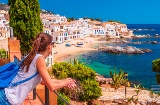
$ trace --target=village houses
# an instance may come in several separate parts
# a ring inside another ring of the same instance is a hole
[[[83,39],[86,37],[90,36],[93,37],[112,37],[112,38],[116,37],[121,38],[119,37],[124,37],[129,35],[133,35],[133,31],[129,30],[128,29],[126,24],[121,24],[117,22],[107,22],[91,21],[91,19],[86,19],[80,18],[77,20],[73,20],[75,21],[68,22],[66,17],[65,16],[61,16],[58,14],[47,13],[47,11],[43,10],[42,11],[40,15],[42,21],[43,27],[43,31],[53,36],[53,41],[56,43],[60,43],[69,42],[70,40]],[[9,15],[8,12],[9,11],[1,10],[0,11],[0,40],[7,39],[10,37]],[[53,64],[53,54],[47,58],[46,61],[47,61],[49,65]],[[0,48],[3,48],[3,45],[0,45]]]
[[[61,43],[75,39],[82,39],[88,36],[97,37],[97,36],[104,37],[121,37],[130,35],[133,33],[130,29],[129,31],[126,24],[121,24],[117,22],[107,22],[91,21],[90,19],[86,19],[80,18],[77,20],[73,20],[75,21],[68,22],[66,17],[65,16],[61,16],[57,14],[55,15],[51,13],[48,13],[44,10],[42,10],[42,12],[40,15],[43,25],[44,32],[52,35],[53,37],[53,41],[55,41],[57,43]],[[8,11],[2,10],[0,10],[0,39],[6,38],[10,37],[9,22],[9,20]]]

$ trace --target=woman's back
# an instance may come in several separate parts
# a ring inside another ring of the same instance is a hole
[[[5,93],[7,98],[11,104],[15,104],[18,105],[22,104],[29,92],[35,88],[41,81],[41,78],[39,74],[35,76],[35,77],[28,81],[19,85],[13,87],[5,88]],[[43,56],[40,54],[36,54],[36,55],[33,60],[31,64],[30,65],[28,72],[27,72],[24,70],[20,70],[13,80],[12,82],[19,82],[17,81],[25,80],[25,79],[30,77],[36,73],[37,71],[36,65],[36,61],[38,57]]]

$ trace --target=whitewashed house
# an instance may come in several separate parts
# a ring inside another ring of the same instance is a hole
[[[68,41],[69,39],[68,32],[67,31],[61,32],[63,31],[59,32],[53,32],[52,37],[53,35],[53,41],[57,43],[63,43],[64,41]]]
[[[92,32],[89,27],[89,24],[88,23],[92,20],[88,19],[78,18],[80,19],[76,21],[79,22],[77,27],[78,29],[79,31],[80,29],[81,37],[83,38],[89,36],[91,33],[92,35]]]
[[[60,16],[59,14],[55,14],[57,15],[54,15],[51,21],[55,24],[66,22],[67,22],[67,18],[64,16]]]
[[[52,32],[59,32],[60,30],[60,25],[58,24],[52,24],[54,23],[50,24],[50,28]]]
[[[47,33],[51,35],[51,29],[49,28],[43,28],[44,33]]]
[[[116,27],[116,23],[109,22],[105,22],[103,23],[102,24],[102,25],[105,29],[105,35],[108,37],[112,37],[119,36],[119,34],[117,34]]]
[[[106,34],[105,29],[106,28],[102,27],[101,22],[96,21],[93,21],[89,22],[89,31],[90,35],[95,36],[93,37],[99,36],[104,37]]]
[[[45,59],[47,66],[47,68],[51,68],[54,63],[54,49],[52,47],[52,53]]]
[[[121,33],[122,32],[128,32],[128,29],[126,24],[120,24]]]

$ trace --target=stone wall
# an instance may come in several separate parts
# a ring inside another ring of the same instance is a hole
[[[9,59],[0,59],[0,66],[5,65],[3,64],[9,63]]]

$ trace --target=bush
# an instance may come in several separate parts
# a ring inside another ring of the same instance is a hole
[[[156,80],[159,85],[160,83],[160,73],[159,75],[160,71],[160,59],[155,59],[157,60],[153,60],[152,63],[152,71],[159,73],[157,74],[156,75]]]
[[[112,79],[112,81],[111,85],[116,89],[121,85],[125,84],[125,82],[126,84],[128,80],[127,80],[125,76],[125,71],[124,73],[121,69],[118,73],[119,74],[116,74],[116,70],[114,70],[113,74],[111,70],[110,73],[110,75]]]
[[[73,64],[71,62],[67,63],[68,62],[55,63],[52,68],[53,70],[53,74],[56,78],[60,79],[65,78],[69,78],[67,77],[74,78],[77,82],[77,88],[72,90],[67,88],[63,88],[59,90],[67,95],[70,96],[71,99],[78,101],[89,101],[95,99],[96,99],[102,95],[101,90],[98,83],[95,79],[96,73],[90,68],[86,66],[82,63],[79,63],[79,62],[75,60]]]
[[[6,49],[0,49],[0,58],[7,58],[8,57],[7,54],[8,56],[7,51],[4,50]]]
[[[60,93],[58,94],[68,102],[70,101],[70,98],[63,93],[58,92]],[[66,105],[64,101],[60,98],[58,96],[58,105]]]
[[[157,60],[153,60],[152,63],[152,70],[155,72],[160,72],[160,59],[155,59]]]

